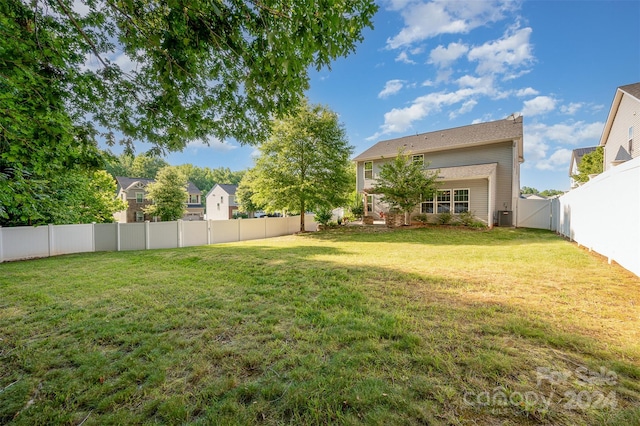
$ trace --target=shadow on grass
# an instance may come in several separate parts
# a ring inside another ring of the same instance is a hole
[[[632,362],[616,359],[594,338],[560,330],[550,320],[506,303],[479,303],[465,297],[465,289],[477,282],[403,272],[392,268],[352,265],[316,259],[348,255],[341,248],[311,245],[327,237],[314,234],[294,247],[225,245],[173,250],[75,255],[4,266],[0,285],[4,299],[0,316],[0,422],[22,424],[47,423],[78,423],[88,419],[96,423],[159,423],[276,424],[388,424],[497,423],[529,424],[539,421],[560,424],[590,423],[594,421],[638,420],[640,368]],[[565,395],[583,390],[575,380],[577,367],[598,373],[600,366],[617,373],[615,384],[589,387],[590,403],[598,396],[593,392],[616,391],[616,407],[585,406],[577,410],[567,409]],[[496,394],[496,386],[506,395],[559,395],[549,407],[543,401],[491,400],[487,405],[477,395]],[[549,374],[572,373],[563,383],[551,374],[540,379],[540,367]],[[381,241],[354,235],[354,239],[333,237],[342,241]]]

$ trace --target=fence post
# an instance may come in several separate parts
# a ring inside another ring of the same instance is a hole
[[[54,241],[53,242],[54,239],[53,224],[48,224],[48,257],[52,256]]]
[[[149,250],[150,248],[150,223],[147,219],[147,221],[145,221],[145,225],[144,229],[145,233],[145,250]]]
[[[178,219],[177,221],[178,235],[178,247],[181,248],[183,247],[183,223],[182,219]]]
[[[116,232],[117,242],[116,251],[121,251],[121,231],[120,227],[121,223],[119,222],[117,222]]]
[[[207,244],[210,245],[211,243],[211,221],[209,220],[207,220]],[[1,262],[1,258],[0,260]]]
[[[92,230],[91,241],[92,239],[91,248],[91,252],[95,252],[95,228],[96,222],[92,222]]]
[[[4,260],[3,253],[3,241],[2,226],[0,226],[0,262],[1,264]]]

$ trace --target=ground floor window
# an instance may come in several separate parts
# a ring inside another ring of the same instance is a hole
[[[144,220],[144,213],[141,211],[136,211],[135,214],[135,218],[136,222],[143,222]]]
[[[431,199],[426,200],[421,203],[421,213],[425,214],[442,213],[454,213],[458,214],[469,210],[470,193],[470,189],[443,189],[437,191]]]

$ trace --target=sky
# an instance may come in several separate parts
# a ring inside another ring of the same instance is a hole
[[[354,157],[379,141],[415,134],[502,119],[514,113],[524,116],[524,162],[521,166],[521,185],[539,189],[569,190],[569,163],[573,149],[598,145],[617,87],[640,81],[640,0],[610,1],[511,1],[493,0],[445,1],[391,0],[377,2],[379,10],[374,18],[374,29],[365,31],[365,39],[350,56],[335,61],[330,69],[310,70],[310,89],[305,93],[311,102],[326,105],[338,114],[354,151]],[[174,165],[189,163],[202,167],[228,167],[234,171],[253,166],[255,148],[229,140],[207,146],[201,143],[190,144],[182,152],[169,154],[165,160]]]

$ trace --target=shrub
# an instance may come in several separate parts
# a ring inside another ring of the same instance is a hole
[[[364,214],[364,205],[360,202],[350,206],[350,208],[351,214],[357,219],[361,218]]]
[[[332,211],[328,209],[320,209],[315,212],[315,218],[316,222],[322,225],[327,226],[331,220],[332,216]]]
[[[428,216],[425,214],[418,214],[414,216],[413,219],[414,220],[424,225],[428,223]]]
[[[452,214],[449,212],[445,212],[438,214],[436,217],[436,222],[441,225],[446,225],[451,223],[453,218]]]
[[[458,216],[458,220],[461,224],[465,226],[469,226],[476,221],[474,214],[472,211],[466,210],[468,211],[461,212]]]

